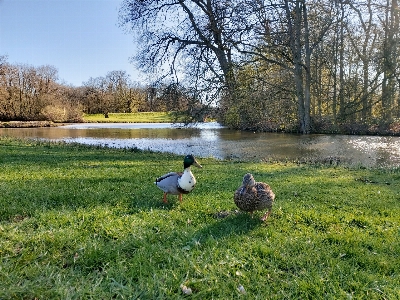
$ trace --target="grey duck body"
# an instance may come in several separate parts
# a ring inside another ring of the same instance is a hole
[[[157,178],[155,183],[157,186],[159,188],[164,192],[168,194],[178,195],[181,194],[186,194],[190,192],[191,191],[186,191],[180,188],[179,189],[178,181],[180,177],[184,174],[180,172],[170,172],[158,178]]]
[[[184,159],[184,172],[171,172],[164,175],[156,179],[155,183],[164,193],[163,200],[166,204],[167,200],[167,194],[179,195],[179,201],[182,202],[182,194],[187,194],[191,192],[194,188],[196,184],[196,180],[194,176],[191,171],[191,165],[195,165],[196,167],[203,168],[196,160],[193,155],[187,155]]]

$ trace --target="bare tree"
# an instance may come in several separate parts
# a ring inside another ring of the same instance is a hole
[[[107,91],[107,81],[105,77],[98,77],[94,78],[90,78],[87,82],[82,83],[86,89],[85,96],[86,94],[86,101],[85,105],[87,109],[87,113],[100,113],[104,114],[105,118],[107,118],[111,108],[111,95]]]
[[[286,0],[282,1],[268,0],[258,0],[256,1],[248,1],[252,15],[247,23],[247,30],[243,32],[242,38],[235,43],[236,50],[247,55],[254,59],[263,61],[272,66],[281,68],[283,73],[292,72],[293,78],[294,94],[297,100],[297,106],[299,129],[302,133],[309,133],[311,129],[310,113],[311,109],[311,86],[312,82],[311,65],[313,51],[317,48],[332,25],[332,3],[324,1]]]
[[[365,121],[371,114],[371,95],[378,85],[377,76],[379,76],[379,72],[371,75],[372,63],[377,60],[376,58],[376,46],[378,34],[375,23],[373,18],[374,14],[372,7],[371,0],[368,0],[365,4],[357,5],[355,3],[349,2],[349,6],[355,13],[356,26],[349,21],[347,24],[347,30],[353,34],[349,38],[352,49],[354,49],[356,56],[360,61],[360,72],[361,76],[360,83],[356,83],[359,96],[355,98],[351,106],[357,109],[350,109],[350,112],[361,110],[361,119]],[[360,103],[361,108],[357,110],[358,103]]]
[[[137,83],[132,83],[129,88],[129,111],[132,112],[139,112],[150,111],[149,107],[148,109],[148,104],[146,100],[146,89],[139,84]]]
[[[391,120],[393,116],[393,108],[395,100],[395,93],[396,78],[400,88],[400,72],[398,69],[399,64],[398,59],[400,39],[399,27],[400,21],[400,12],[399,5],[397,0],[387,0],[386,4],[384,8],[385,12],[385,18],[381,20],[384,32],[384,40],[382,50],[383,58],[383,62],[382,66],[383,70],[382,95],[382,104],[384,112],[384,118],[387,120]],[[397,96],[399,100],[397,106],[400,107],[400,96]],[[397,116],[400,116],[400,108],[398,108]]]
[[[51,101],[51,97],[53,90],[53,84],[57,75],[57,71],[52,66],[44,66],[37,68],[27,65],[14,65],[5,64],[2,69],[1,83],[2,87],[2,98],[0,101],[2,119],[11,120],[17,119],[24,120],[33,120],[40,119],[42,109]]]
[[[105,78],[107,83],[107,93],[111,95],[112,101],[111,106],[113,112],[129,112],[130,108],[130,101],[129,96],[130,96],[129,92],[130,80],[129,75],[124,71],[112,71],[108,72]]]
[[[198,96],[206,85],[209,92],[213,89],[219,90],[223,86],[230,104],[235,95],[235,80],[232,53],[232,36],[236,34],[236,30],[232,26],[231,19],[240,16],[243,12],[240,1],[192,0],[188,1],[180,0],[145,1],[135,0],[124,0],[120,10],[121,25],[130,29],[140,43],[140,53],[134,57],[142,69],[158,74],[161,79],[170,78],[176,82],[179,78],[188,77],[196,84],[195,97],[201,100],[210,99],[205,96]]]

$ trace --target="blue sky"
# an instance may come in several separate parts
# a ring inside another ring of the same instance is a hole
[[[105,76],[109,71],[120,70],[126,71],[133,81],[141,81],[134,64],[128,59],[135,54],[135,45],[132,37],[118,27],[118,10],[122,0],[0,0],[0,55],[7,55],[9,64],[28,64],[37,67],[43,65],[50,65],[57,68],[60,82],[77,86],[81,85],[91,77]]]

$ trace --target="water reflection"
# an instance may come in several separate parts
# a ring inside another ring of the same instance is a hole
[[[322,161],[337,162],[375,167],[400,167],[400,137],[360,136],[334,135],[299,135],[272,133],[256,133],[231,130],[222,127],[215,123],[205,123],[186,128],[181,125],[167,124],[76,124],[59,127],[47,128],[0,128],[0,135],[13,136],[27,138],[37,138],[106,146],[122,148],[129,148],[136,147],[142,149],[174,153],[182,155],[189,153],[202,157],[213,157],[221,159],[260,160],[277,159]]]

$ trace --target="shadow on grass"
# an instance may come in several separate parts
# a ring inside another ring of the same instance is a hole
[[[264,225],[260,220],[256,218],[252,218],[246,213],[238,212],[240,213],[233,213],[225,218],[219,219],[214,222],[207,222],[208,224],[203,228],[195,233],[194,236],[195,239],[202,239],[206,238],[219,239],[223,239],[233,235],[242,235],[246,234],[251,231],[255,228]]]

